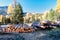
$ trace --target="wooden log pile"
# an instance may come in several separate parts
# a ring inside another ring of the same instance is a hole
[[[18,33],[23,32],[32,32],[35,31],[31,28],[27,28],[27,29],[23,27],[19,28],[15,28],[14,25],[11,24],[10,26],[2,29],[3,32],[14,32]]]

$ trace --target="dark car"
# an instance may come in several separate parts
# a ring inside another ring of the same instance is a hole
[[[51,28],[51,21],[47,20],[44,20],[41,22],[42,24],[45,28],[45,29],[49,30],[53,28],[52,26]]]
[[[50,25],[54,28],[60,27],[59,23],[60,25],[60,23],[54,22]]]
[[[39,20],[35,21],[34,21],[31,26],[36,30],[37,29],[44,29],[44,27],[45,26],[41,25],[41,21]]]
[[[42,29],[47,30],[45,29],[49,30],[54,28],[53,27],[51,24],[51,21],[47,20],[43,20],[41,21],[37,21],[33,22],[31,26],[33,26],[34,29],[39,29],[37,28]]]
[[[46,30],[47,29],[51,29],[55,28],[60,27],[59,23],[47,20],[46,19],[44,26],[47,26]]]

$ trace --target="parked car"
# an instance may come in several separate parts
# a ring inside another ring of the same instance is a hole
[[[39,29],[44,29],[46,28],[42,25],[40,20],[36,20],[38,21],[34,21],[31,26],[36,30]]]
[[[52,25],[51,26],[54,28],[60,27],[60,23],[54,22],[50,24]]]
[[[53,28],[51,25],[51,22],[53,22],[48,20],[44,20],[41,22],[42,24],[45,28],[45,29],[49,30]]]
[[[53,22],[48,20],[47,20],[43,20],[41,21],[37,21],[33,22],[31,26],[33,26],[34,29],[39,29],[37,28],[41,29],[45,29],[44,30],[48,29],[49,30],[54,28],[51,23]]]

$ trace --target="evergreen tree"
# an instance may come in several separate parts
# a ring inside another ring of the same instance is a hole
[[[60,12],[57,12],[57,20],[60,21]]]
[[[47,19],[53,21],[55,21],[57,17],[57,15],[56,10],[55,12],[52,8],[47,15]]]
[[[17,4],[12,15],[12,22],[15,23],[23,23],[23,12],[22,8],[20,4]]]

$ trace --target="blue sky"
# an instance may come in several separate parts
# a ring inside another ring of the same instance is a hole
[[[16,1],[20,3],[22,7],[24,12],[43,12],[47,10],[50,10],[51,8],[55,9],[57,2],[57,0],[18,0]],[[12,3],[13,3],[13,0],[0,0],[0,6],[7,6]]]

